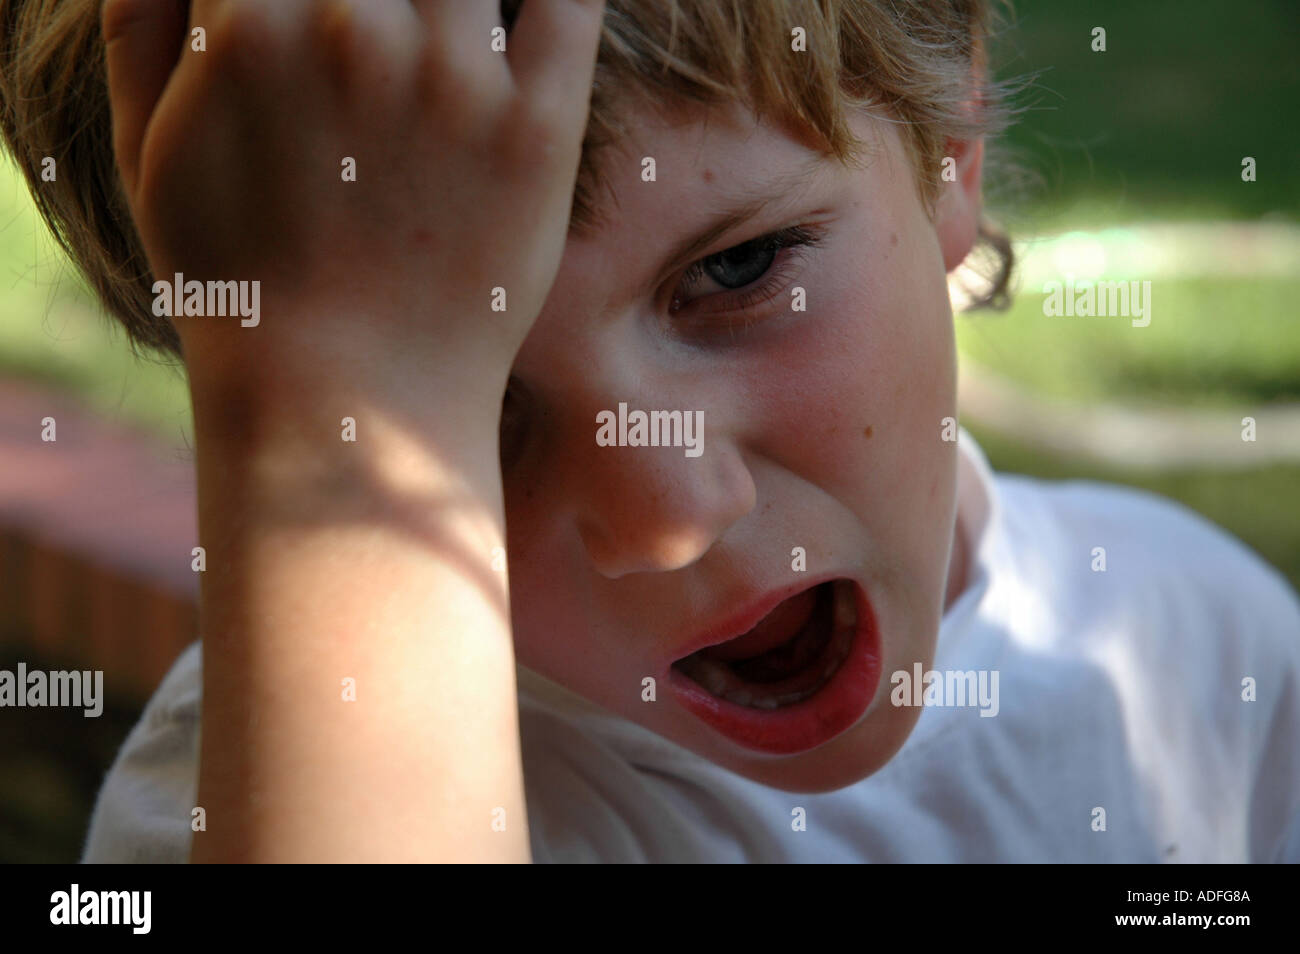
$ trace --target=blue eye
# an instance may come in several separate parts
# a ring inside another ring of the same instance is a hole
[[[676,314],[696,301],[711,302],[706,307],[709,313],[736,311],[768,300],[781,292],[780,280],[788,269],[784,268],[798,250],[819,244],[826,230],[819,226],[802,226],[783,229],[740,244],[695,262],[684,273],[670,305],[670,312]],[[696,286],[712,281],[723,289],[723,293],[691,295],[702,290]],[[743,294],[729,294],[747,288]],[[782,265],[774,268],[779,258]]]
[[[779,249],[773,243],[763,238],[747,242],[702,260],[701,265],[705,274],[724,288],[733,289],[741,288],[760,278],[771,266]]]

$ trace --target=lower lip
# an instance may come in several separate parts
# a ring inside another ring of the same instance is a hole
[[[773,710],[767,710],[738,705],[713,695],[688,677],[669,667],[668,684],[684,707],[733,742],[749,750],[772,755],[790,755],[805,752],[823,744],[852,726],[862,717],[875,695],[881,672],[879,640],[874,613],[861,588],[854,584],[858,608],[858,622],[848,654],[831,678],[817,693],[805,700]]]

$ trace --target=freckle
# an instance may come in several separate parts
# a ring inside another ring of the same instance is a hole
[[[890,241],[891,246],[898,246],[898,237],[897,233],[892,233]]]
[[[863,433],[866,438],[871,438],[873,435],[873,427],[869,425],[865,428]]]

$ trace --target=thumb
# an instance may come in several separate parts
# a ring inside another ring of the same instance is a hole
[[[181,55],[188,19],[188,0],[105,0],[101,16],[101,28],[105,46],[109,97],[113,120],[114,151],[128,194],[134,193],[138,178],[141,147],[147,126],[169,78]]]

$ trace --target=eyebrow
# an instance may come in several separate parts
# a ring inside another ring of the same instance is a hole
[[[705,228],[676,244],[655,272],[653,282],[656,286],[663,278],[694,260],[721,237],[737,229],[767,210],[777,202],[791,204],[799,199],[814,183],[813,173],[821,157],[814,156],[794,169],[760,183],[751,183],[727,197],[723,211]]]

